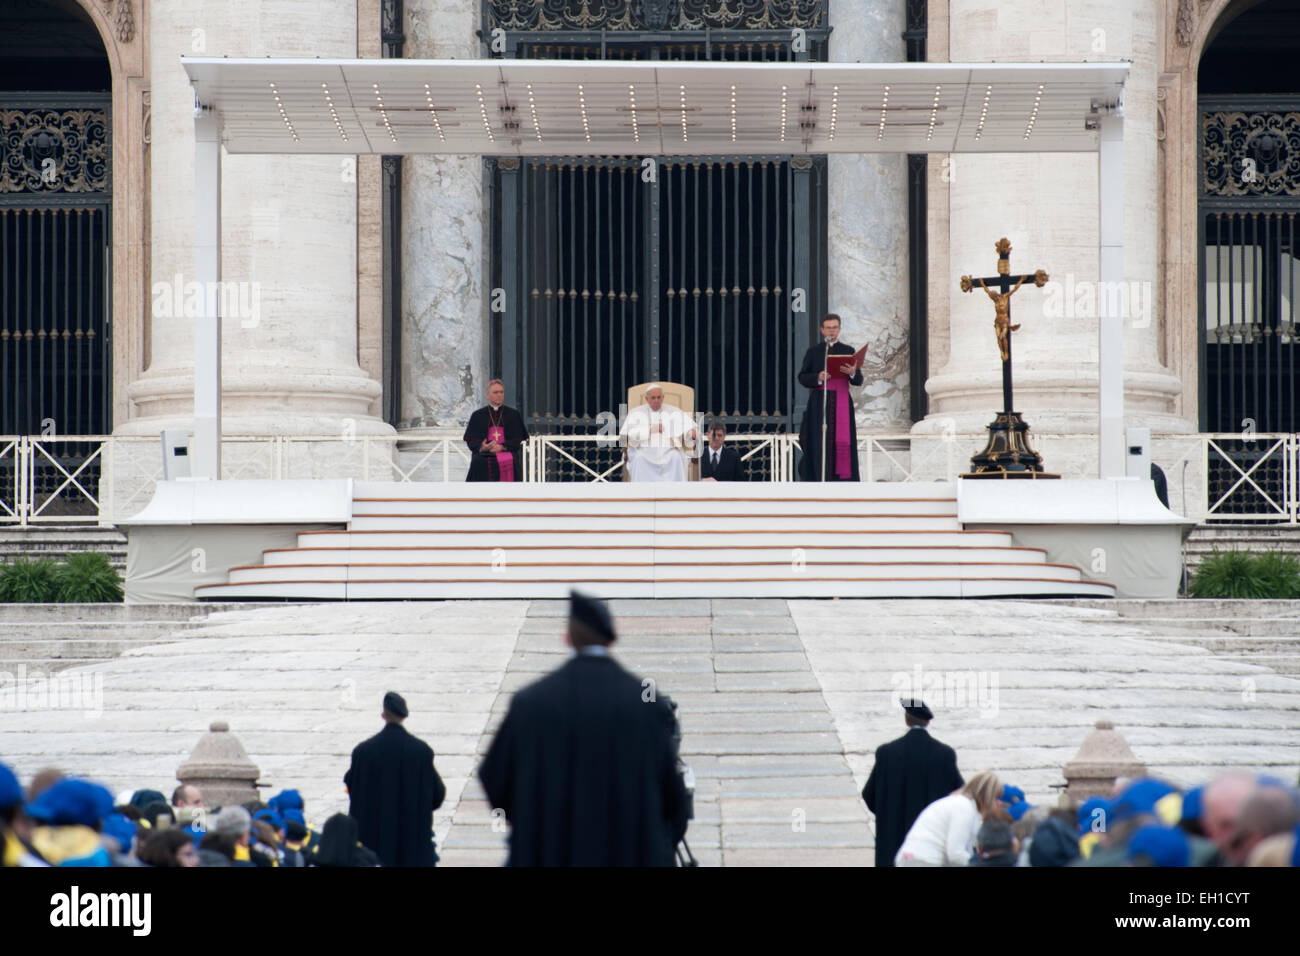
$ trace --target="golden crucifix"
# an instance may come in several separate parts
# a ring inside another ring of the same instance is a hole
[[[1005,236],[994,245],[999,257],[996,276],[974,279],[968,275],[961,276],[960,285],[963,292],[971,292],[977,284],[993,302],[995,310],[994,331],[1002,363],[1003,395],[1004,409],[989,426],[989,438],[986,448],[972,457],[972,471],[962,477],[1045,478],[1060,477],[1044,473],[1041,457],[1028,444],[1028,426],[1013,408],[1012,377],[1012,333],[1020,329],[1020,325],[1011,323],[1011,298],[1026,280],[1030,280],[1040,289],[1048,280],[1048,274],[1040,269],[1031,274],[1011,276],[1009,266],[1010,242]]]
[[[1011,248],[1008,238],[1002,237],[994,246],[1000,257],[997,264],[998,276],[974,279],[968,275],[961,276],[960,285],[962,292],[971,292],[977,283],[993,301],[995,309],[995,335],[1001,359],[1003,363],[1004,413],[1012,410],[1011,372],[1011,333],[1020,329],[1020,324],[1012,325],[1010,319],[1010,298],[1026,280],[1032,280],[1035,286],[1041,288],[1048,280],[1048,274],[1040,269],[1031,274],[1011,276],[1009,272],[1009,255]],[[994,291],[987,283],[993,283],[998,291]]]

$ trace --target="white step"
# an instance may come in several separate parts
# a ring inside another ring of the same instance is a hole
[[[836,581],[824,579],[795,578],[777,581],[735,581],[583,583],[587,589],[605,598],[845,597],[872,598],[950,597],[1023,597],[1044,596],[1113,597],[1113,587],[1089,582],[1062,582],[1025,579],[991,580],[963,580],[959,578],[904,581]],[[401,600],[457,599],[565,598],[572,586],[571,581],[530,582],[482,580],[470,586],[462,583],[380,582],[222,585],[202,586],[197,593],[202,599]]]
[[[432,564],[454,562],[485,566],[502,559],[514,564],[574,560],[606,562],[648,561],[654,558],[662,563],[695,561],[719,564],[732,564],[748,560],[794,560],[794,546],[718,547],[628,547],[604,545],[566,545],[550,548],[536,547],[498,548],[483,546],[435,548],[299,548],[266,550],[262,562],[268,566],[283,565],[352,563],[377,564]],[[1044,563],[1046,551],[1036,548],[946,546],[934,547],[880,547],[822,546],[801,549],[803,559],[810,563],[832,560],[847,562],[918,562],[935,561]]]
[[[697,530],[649,532],[578,531],[572,528],[550,528],[529,531],[511,530],[469,529],[461,531],[323,531],[301,532],[298,537],[298,546],[312,548],[387,547],[441,547],[478,545],[501,548],[562,546],[578,543],[614,543],[628,547],[679,546],[717,546],[724,542],[729,546],[746,547],[756,546],[809,547],[850,544],[863,547],[903,544],[911,546],[934,547],[965,545],[988,547],[1011,546],[1014,540],[1009,532],[952,530],[918,531],[909,529],[889,531],[810,531],[805,529],[701,531]]]
[[[814,579],[910,580],[955,577],[971,580],[1015,578],[1080,581],[1080,570],[1066,565],[989,563],[959,564],[945,563],[797,564],[787,561],[735,565],[641,562],[633,564],[571,563],[538,563],[386,565],[350,564],[312,565],[281,565],[232,568],[228,575],[231,585],[290,580],[341,581],[458,581],[475,585],[488,578],[506,581],[657,581],[741,579],[745,580]]]
[[[363,515],[354,517],[348,526],[354,531],[393,530],[503,530],[555,529],[568,524],[568,532],[595,531],[651,532],[751,530],[912,530],[916,529],[959,530],[956,514],[924,515],[806,515],[774,513],[674,517],[643,514],[619,515],[590,507],[585,510],[552,514],[522,512],[446,515]]]
[[[565,499],[523,497],[469,504],[464,498],[356,498],[353,502],[353,518],[386,515],[417,515],[462,518],[506,513],[585,517],[595,512],[607,515],[673,517],[704,515],[731,515],[751,517],[757,514],[784,513],[822,517],[829,515],[931,515],[957,516],[956,498],[883,498],[843,499],[783,498],[778,505],[770,499],[746,497],[729,498],[617,499],[594,501],[577,497]]]
[[[734,482],[695,482],[640,484],[619,481],[593,484],[556,482],[520,484],[449,482],[357,482],[353,484],[353,499],[461,499],[468,502],[528,499],[574,499],[607,501],[623,499],[666,501],[676,499],[717,498],[746,498],[760,500],[811,500],[822,501],[944,498],[955,501],[956,486],[949,482],[868,483]]]

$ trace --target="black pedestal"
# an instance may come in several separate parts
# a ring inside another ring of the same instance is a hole
[[[1000,412],[994,421],[988,425],[989,435],[988,442],[984,449],[972,457],[972,472],[960,476],[964,478],[1043,479],[1057,479],[1061,476],[1044,472],[1041,456],[1029,446],[1027,438],[1029,427],[1022,419],[1018,411]]]

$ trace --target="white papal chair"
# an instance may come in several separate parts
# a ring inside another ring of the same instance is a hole
[[[629,415],[634,409],[646,404],[643,393],[650,384],[660,384],[664,394],[664,403],[678,408],[694,420],[695,412],[695,392],[693,388],[683,384],[664,381],[657,382],[645,382],[629,387],[627,395],[627,411]],[[689,481],[697,481],[699,476],[699,459],[698,454],[691,455],[691,450],[698,451],[699,444],[704,440],[701,434],[693,444],[688,440],[687,447],[687,477]],[[631,481],[627,466],[627,449],[623,448],[623,458],[622,481]]]

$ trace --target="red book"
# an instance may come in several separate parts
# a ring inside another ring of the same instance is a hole
[[[865,345],[851,356],[845,355],[827,354],[825,370],[829,378],[849,379],[859,371],[864,363],[868,346]],[[851,365],[853,369],[849,372],[842,371],[842,366]]]

